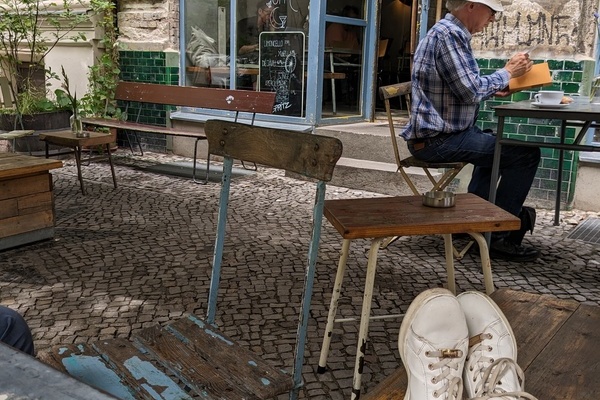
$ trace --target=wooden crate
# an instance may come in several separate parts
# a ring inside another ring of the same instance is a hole
[[[34,157],[11,154],[1,154],[0,159],[0,251],[9,248],[53,237],[55,220],[52,176],[49,172],[50,169],[62,166],[62,162],[54,160],[47,160]]]

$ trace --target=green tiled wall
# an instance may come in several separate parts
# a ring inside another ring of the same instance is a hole
[[[545,142],[558,142],[560,131],[560,120],[546,119],[508,118],[505,121],[504,133],[512,138],[525,140],[536,135],[538,142],[542,136]],[[559,155],[559,150],[541,148],[542,157],[535,180],[529,195],[530,199],[545,201],[554,201],[556,193],[556,181]],[[584,84],[586,62],[578,62],[558,60],[548,60],[554,84],[544,88],[550,90],[563,90],[567,93],[572,94],[580,93],[580,89]],[[497,119],[494,114],[493,107],[504,103],[529,99],[540,89],[536,88],[513,94],[511,97],[490,99],[482,104],[479,116],[479,125],[482,129],[489,128],[496,131]],[[570,207],[573,199],[577,169],[577,159],[574,151],[564,151],[562,191],[562,204]],[[489,74],[504,66],[507,60],[487,59],[478,60],[482,74]],[[575,138],[576,130],[570,127],[567,131],[567,140]]]
[[[121,80],[126,81],[162,84],[173,85],[179,85],[179,76],[178,53],[169,53],[158,51],[120,51]],[[173,107],[145,103],[131,104],[128,110],[128,120],[135,121],[139,112],[139,118],[138,122],[165,126],[167,119],[167,112],[175,108]],[[166,139],[165,135],[145,134],[140,134],[143,147],[149,150],[162,152],[166,152]],[[119,136],[119,145],[127,145],[126,138]]]

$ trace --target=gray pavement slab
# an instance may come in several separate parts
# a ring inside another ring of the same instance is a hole
[[[118,189],[113,189],[108,163],[94,163],[83,167],[87,196],[80,193],[74,162],[68,158],[63,168],[53,171],[57,230],[54,239],[0,252],[0,303],[21,311],[32,328],[38,352],[61,343],[91,343],[100,339],[124,337],[153,324],[162,324],[190,312],[205,317],[220,184],[197,185],[187,178],[149,172],[160,164],[190,162],[182,157],[152,153],[139,157],[120,149],[115,154]],[[281,171],[260,167],[256,173],[242,174],[232,180],[230,209],[216,322],[224,332],[279,367],[291,369],[299,304],[302,292],[315,187],[314,183],[290,179]],[[553,226],[553,210],[538,210],[538,225],[526,241],[540,249],[543,255],[534,262],[523,264],[492,259],[495,286],[551,295],[600,306],[600,245],[566,237],[584,219],[599,216],[599,212],[563,211],[561,225]],[[326,219],[323,224],[303,375],[305,382],[300,398],[321,399],[350,398],[358,324],[350,322],[336,326],[326,374],[315,373],[342,240]],[[443,238],[429,237],[404,237],[380,252],[372,311],[374,315],[402,313],[421,290],[446,284]],[[376,320],[371,323],[362,390],[367,391],[399,367],[400,360],[396,346],[400,320]],[[360,315],[369,242],[357,239],[352,245],[338,315],[348,317]],[[484,290],[478,256],[470,253],[456,263],[457,290]],[[326,198],[379,196],[383,194],[329,185]]]

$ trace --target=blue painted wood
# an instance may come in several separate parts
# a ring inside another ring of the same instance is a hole
[[[119,376],[105,362],[102,357],[85,344],[77,345],[65,345],[60,347],[57,352],[61,359],[62,365],[68,374],[89,385],[102,390],[120,399],[127,400],[134,400],[135,396],[130,391],[128,385],[124,384]]]
[[[306,340],[308,320],[313,290],[315,271],[321,232],[326,186],[325,182],[319,181],[317,184],[317,189],[314,208],[313,209],[313,220],[310,246],[309,247],[306,273],[297,334],[293,371],[294,389],[290,394],[290,399],[295,400],[298,395],[299,389],[302,385],[302,367],[304,359],[304,352]]]
[[[215,246],[213,254],[213,263],[207,310],[207,323],[214,324],[221,270],[222,259],[228,207],[231,178],[233,162],[233,158],[227,157],[224,160],[219,206]]]
[[[145,399],[168,400],[187,400],[192,398],[167,375],[153,362],[147,356],[148,352],[134,346],[129,340],[118,338],[113,339],[98,341],[91,346],[103,357],[127,385],[132,388],[131,392],[136,394],[136,397],[141,397]]]

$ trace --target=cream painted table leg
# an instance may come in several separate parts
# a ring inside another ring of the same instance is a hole
[[[378,251],[381,244],[387,238],[378,238],[373,240],[369,253],[367,270],[363,300],[360,324],[353,380],[352,399],[357,400],[360,396],[362,371],[364,366],[365,351],[368,334],[368,330],[370,318],[371,306],[376,269]]]
[[[327,322],[323,339],[318,368],[317,373],[324,373],[326,370],[327,361],[335,319],[337,312],[337,307],[342,288],[344,273],[345,273],[351,240],[349,239],[344,239],[343,242],[335,280],[334,287],[330,304]]]
[[[491,265],[487,243],[484,237],[481,233],[473,232],[469,232],[469,235],[473,237],[477,242],[479,246],[482,269],[486,294],[490,295],[495,290],[492,276]],[[456,294],[455,276],[453,250],[452,235],[448,234],[444,234],[445,249],[447,276],[448,288],[452,293]]]
[[[491,264],[489,254],[489,249],[487,243],[484,236],[480,233],[476,232],[469,232],[470,235],[476,240],[479,245],[483,276],[484,276],[484,282],[486,293],[489,295],[495,291],[492,275]]]
[[[447,274],[447,282],[448,288],[452,293],[456,295],[455,277],[454,262],[454,248],[452,242],[452,234],[443,234],[445,249],[446,266]]]

